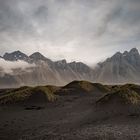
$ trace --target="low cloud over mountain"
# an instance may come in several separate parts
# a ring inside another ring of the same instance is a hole
[[[0,86],[3,87],[8,87],[12,85],[13,87],[17,86],[28,85],[43,85],[50,84],[59,85],[63,85],[74,80],[85,80],[94,82],[98,82],[112,84],[120,84],[129,82],[140,83],[140,55],[137,49],[135,48],[134,48],[129,51],[125,51],[124,53],[118,52],[116,53],[111,57],[102,62],[97,64],[97,67],[90,67],[87,65],[81,62],[76,62],[74,61],[69,63],[65,59],[57,61],[53,61],[44,56],[40,53],[36,52],[29,56],[19,51],[17,51],[10,53],[5,53],[0,59],[1,76],[0,77]]]
[[[19,70],[23,70],[28,71],[30,67],[31,68],[35,67],[35,64],[30,64],[24,61],[19,60],[17,61],[7,61],[2,58],[0,58],[0,69],[1,73],[4,72],[2,73],[13,74],[13,71],[17,69]]]

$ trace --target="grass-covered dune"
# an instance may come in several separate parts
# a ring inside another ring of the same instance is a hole
[[[120,89],[116,91],[114,91],[105,95],[98,100],[97,103],[104,104],[108,103],[109,102],[117,100],[119,102],[123,104],[136,104],[140,103],[140,95],[135,91],[128,88],[124,88]]]
[[[5,90],[5,91],[1,97],[0,95],[0,104],[9,104],[21,102],[28,102],[26,101],[33,102],[40,102],[38,101],[43,102],[50,101],[52,102],[56,100],[57,98],[57,97],[54,93],[58,88],[54,86],[43,86],[31,87],[23,86],[25,87],[16,88],[18,89],[13,89]]]
[[[101,83],[93,83],[86,81],[74,81],[70,83],[63,87],[58,87],[50,85],[44,86],[30,87],[26,86],[15,89],[9,89],[3,90],[3,92],[0,96],[0,104],[9,104],[22,102],[52,102],[58,99],[59,95],[64,95],[71,94],[69,95],[76,94],[88,95],[88,93],[93,93],[99,95],[99,96],[103,94],[101,93],[106,93],[110,91],[110,90],[108,87],[108,86],[100,84]]]
[[[93,93],[97,94],[96,93],[100,95],[99,93],[106,93],[110,91],[110,88],[108,86],[100,84],[101,83],[93,83],[86,81],[72,81],[72,82],[61,88],[61,93],[62,91],[64,95],[65,94],[70,93],[70,94],[72,93],[76,94],[74,93],[87,93],[85,94],[89,93]]]
[[[116,114],[126,114],[136,116],[140,115],[140,92],[139,88],[140,86],[131,84],[128,84],[124,85],[118,86],[118,88],[115,87],[115,91],[114,89],[110,92],[106,94],[101,97],[96,101],[96,105],[97,109],[101,111],[102,112],[102,116],[104,116]]]
[[[0,91],[2,92],[0,95],[0,104],[5,104],[24,103],[32,103],[53,102],[57,100],[60,96],[67,95],[91,95],[97,97],[98,97],[97,103],[100,104],[109,103],[107,102],[112,102],[115,100],[117,100],[117,102],[131,103],[134,104],[139,103],[140,95],[140,86],[138,85],[131,84],[119,85],[112,85],[114,86],[109,85],[105,85],[98,83],[93,83],[86,81],[74,81],[68,84],[63,87],[59,87],[50,85],[44,86],[30,87],[26,86],[14,89],[7,89]]]

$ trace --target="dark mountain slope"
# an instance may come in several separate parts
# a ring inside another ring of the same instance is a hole
[[[94,74],[95,72],[96,77],[97,78],[95,78],[97,82],[110,83],[125,83],[129,82],[140,83],[140,56],[137,49],[135,48],[134,48],[128,52],[125,51],[124,53],[117,52],[116,54],[109,58],[105,61],[101,63],[100,62],[97,68],[96,67]]]

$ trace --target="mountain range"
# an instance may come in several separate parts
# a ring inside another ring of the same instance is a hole
[[[63,85],[74,80],[87,80],[93,82],[98,82],[110,84],[116,84],[129,83],[131,82],[136,83],[140,83],[140,55],[137,49],[135,48],[134,48],[129,51],[125,51],[124,53],[119,52],[115,53],[112,57],[108,58],[104,61],[97,64],[97,66],[93,68],[81,62],[72,62],[68,63],[66,60],[54,61],[44,56],[40,53],[36,52],[29,56],[25,54],[20,51],[15,51],[11,53],[6,53],[2,56],[0,58],[2,60],[5,62],[10,62],[15,63],[20,61],[21,62],[25,62],[30,66],[23,69],[19,68],[21,67],[16,68],[12,68],[12,72],[8,73],[3,70],[2,66],[0,66],[0,88],[15,87],[17,87],[27,85],[43,85],[47,84],[58,85]]]

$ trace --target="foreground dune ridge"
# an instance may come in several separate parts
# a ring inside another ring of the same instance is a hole
[[[106,102],[115,96],[123,99],[124,102],[130,103],[134,104],[139,102],[140,98],[140,93],[138,93],[140,90],[140,86],[134,84],[116,85],[105,85],[98,83],[93,83],[86,81],[72,81],[72,82],[62,87],[53,86],[53,85],[42,86],[30,87],[26,86],[14,89],[8,89],[4,90],[2,95],[0,97],[0,104],[14,103],[27,100],[33,97],[31,96],[36,94],[42,96],[40,95],[45,95],[41,97],[46,99],[46,101],[53,102],[58,99],[62,92],[63,92],[66,94],[70,92],[76,92],[73,94],[77,94],[79,92],[88,94],[89,93],[94,93],[98,91],[99,92],[106,93],[102,95],[98,101],[97,99],[97,103]]]
[[[71,140],[99,139],[104,140],[112,139],[121,140],[127,140],[138,139],[140,135],[139,133],[140,125],[139,127],[140,105],[140,86],[135,84],[115,85],[103,85],[99,83],[91,83],[87,81],[74,81],[62,87],[60,87],[49,85],[45,86],[29,87],[28,86],[15,89],[6,89],[0,90],[0,129],[0,139],[3,140],[21,140],[38,140],[42,139],[47,140],[56,140],[60,139]]]

